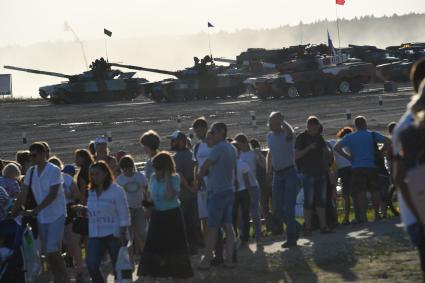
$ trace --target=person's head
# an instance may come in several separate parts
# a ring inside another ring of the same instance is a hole
[[[21,171],[19,167],[14,163],[10,163],[6,165],[5,165],[3,169],[2,170],[2,176],[6,177],[6,178],[18,180],[21,175]]]
[[[411,71],[410,76],[414,89],[415,93],[419,93],[420,86],[422,82],[425,78],[425,58],[421,58],[423,59],[418,60],[412,67]]]
[[[392,135],[395,127],[396,127],[397,123],[393,121],[394,122],[390,122],[387,127],[388,131],[389,134]]]
[[[208,131],[206,136],[205,140],[208,146],[208,147],[212,147],[214,146],[213,139],[212,135],[210,131]]]
[[[144,152],[149,156],[152,157],[157,153],[160,145],[160,137],[155,131],[151,130],[149,130],[142,135],[140,139],[140,143],[142,144]]]
[[[75,163],[78,167],[83,168],[89,168],[91,164],[95,163],[94,162],[94,159],[92,155],[88,150],[84,149],[77,149],[75,152]]]
[[[211,127],[210,131],[211,137],[211,141],[213,145],[217,144],[222,141],[226,140],[227,134],[227,128],[226,124],[219,122],[215,122]]]
[[[162,151],[155,155],[152,161],[152,165],[154,169],[157,176],[157,177],[161,178],[165,176],[165,174],[175,174],[176,172],[174,159],[172,158],[171,154],[165,151]]]
[[[268,124],[271,131],[274,132],[280,132],[282,129],[282,124],[284,120],[284,118],[281,112],[279,111],[273,111],[269,116],[268,120]]]
[[[261,149],[261,147],[260,142],[256,139],[251,139],[250,142],[251,148],[254,149]]]
[[[345,127],[341,128],[337,133],[336,136],[338,139],[342,139],[345,136],[352,133],[354,131],[353,128],[349,127]]]
[[[111,170],[108,164],[104,161],[97,161],[90,166],[90,181],[89,188],[91,189],[95,189],[100,188],[104,190],[108,189],[109,186],[114,182],[114,178]]]
[[[62,170],[63,168],[63,164],[61,160],[56,156],[53,156],[49,158],[48,161],[56,166],[60,169]]]
[[[250,151],[251,150],[251,146],[248,139],[245,134],[241,133],[239,134],[237,134],[234,139],[238,145],[239,149],[244,152],[246,151]]]
[[[367,128],[367,122],[365,117],[363,116],[357,116],[354,121],[354,124],[357,130],[366,130]]]
[[[321,126],[319,119],[315,116],[309,116],[307,120],[307,131],[309,135],[314,136],[321,134],[321,131],[323,131],[323,129]]]
[[[16,160],[20,165],[22,169],[22,173],[25,174],[29,167],[33,165],[32,164],[29,150],[21,150],[16,153]]]
[[[44,148],[45,146],[46,152],[46,158],[48,159],[50,158],[51,150],[50,146],[49,145],[46,141],[42,141],[39,143],[43,144]]]
[[[108,143],[107,138],[103,137],[99,137],[95,139],[95,148],[96,156],[100,157],[104,157],[108,155],[109,153],[108,147]]]
[[[74,177],[76,173],[76,169],[74,165],[70,164],[68,164],[64,166],[62,172],[65,174],[67,174],[73,177]]]
[[[134,175],[135,169],[135,165],[133,157],[130,155],[125,155],[120,159],[119,164],[121,171],[124,175],[125,176],[130,177]]]
[[[187,146],[187,138],[185,134],[183,132],[179,131],[175,131],[171,136],[171,143],[170,141],[171,150],[176,151],[185,149]]]
[[[47,161],[47,157],[46,148],[41,142],[34,142],[29,148],[31,160],[32,160],[33,164],[37,165],[41,165],[45,163]]]
[[[122,157],[126,156],[127,154],[125,151],[121,150],[119,150],[119,151],[115,153],[115,157],[118,163],[120,161]]]
[[[95,145],[95,141],[90,141],[88,145],[88,149],[92,156],[93,154],[93,157],[96,153]]]
[[[208,124],[205,118],[203,117],[199,117],[201,118],[198,118],[193,122],[192,127],[194,131],[197,138],[201,140],[204,140],[206,137],[208,130]]]

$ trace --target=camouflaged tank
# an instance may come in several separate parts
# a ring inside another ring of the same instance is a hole
[[[244,80],[248,76],[236,68],[231,68],[224,66],[217,66],[210,56],[205,56],[201,61],[196,57],[194,58],[195,66],[182,70],[173,72],[164,70],[148,68],[130,65],[111,63],[112,66],[131,69],[134,70],[152,72],[172,76],[175,78],[166,79],[161,81],[143,84],[144,88],[144,95],[154,101],[159,102],[165,101],[168,102],[208,99],[231,97],[237,97],[245,92]]]
[[[39,93],[42,98],[56,104],[71,104],[127,100],[131,100],[142,94],[143,84],[148,80],[141,78],[133,78],[136,72],[123,72],[111,69],[111,65],[102,58],[93,62],[90,66],[90,70],[80,74],[72,75],[68,75],[60,73],[43,71],[31,69],[9,66],[4,66],[4,68],[14,70],[57,77],[68,79],[68,81],[58,84],[39,87]]]

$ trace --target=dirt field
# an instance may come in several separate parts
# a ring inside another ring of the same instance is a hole
[[[403,112],[412,93],[411,88],[405,87],[396,93],[385,93],[375,87],[368,93],[361,93],[356,95],[312,97],[288,100],[288,99],[262,101],[251,97],[236,99],[196,101],[185,103],[155,103],[139,98],[133,102],[102,103],[81,105],[67,105],[55,106],[43,101],[38,102],[0,103],[0,115],[1,119],[0,132],[2,136],[0,143],[1,152],[0,159],[13,159],[16,150],[28,147],[22,144],[22,132],[27,133],[28,143],[39,140],[49,141],[53,151],[67,162],[73,162],[73,153],[76,148],[85,147],[89,141],[100,135],[112,131],[113,139],[111,146],[113,151],[123,149],[132,154],[139,160],[143,159],[138,141],[141,134],[146,130],[155,129],[163,136],[170,135],[177,127],[176,116],[182,115],[182,130],[187,131],[193,119],[203,115],[210,121],[222,121],[228,123],[230,136],[241,131],[264,142],[267,131],[267,115],[274,110],[280,110],[291,124],[303,128],[308,115],[316,115],[322,120],[327,137],[332,137],[339,127],[352,123],[346,119],[346,108],[351,110],[353,118],[357,115],[365,115],[369,120],[370,129],[383,130],[388,122],[399,119]],[[251,127],[251,119],[249,111],[256,110],[257,128]],[[379,109],[378,101],[381,94],[383,98],[383,110]],[[163,139],[162,148],[168,149],[170,141]]]

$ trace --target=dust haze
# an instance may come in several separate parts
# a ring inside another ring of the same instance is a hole
[[[192,65],[194,56],[202,57],[209,53],[207,32],[190,35],[170,36],[150,36],[134,35],[134,39],[116,40],[112,37],[108,42],[108,48],[109,62],[119,62],[174,71]],[[257,30],[238,30],[234,32],[223,32],[211,30],[211,49],[214,57],[222,57],[233,58],[241,52],[250,47],[280,48],[292,45],[311,43],[316,44],[327,42],[326,30],[330,31],[335,46],[339,46],[336,25],[334,21],[324,20],[309,24],[301,24],[294,26],[283,26],[271,29]],[[351,44],[364,44],[385,47],[391,45],[398,45],[404,42],[425,42],[425,14],[410,14],[406,15],[376,18],[372,16],[368,16],[349,20],[340,20],[340,38],[342,47]],[[59,42],[44,42],[27,46],[10,46],[0,48],[0,66],[9,65],[70,74],[77,74],[86,69],[79,44],[75,42]],[[38,88],[43,85],[59,83],[64,79],[13,71],[13,91],[15,97],[38,97]],[[89,62],[100,57],[105,57],[105,44],[104,40],[83,41]],[[137,76],[146,78],[152,81],[165,78],[166,76],[150,73],[140,72]],[[0,67],[1,73],[11,72]]]

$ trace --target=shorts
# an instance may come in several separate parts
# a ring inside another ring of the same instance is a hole
[[[233,210],[234,198],[234,194],[233,190],[226,190],[226,191],[210,193],[208,195],[207,208],[208,206],[208,218],[207,222],[209,228],[215,228],[223,224],[232,224]]]
[[[355,193],[360,192],[378,192],[380,191],[379,184],[379,179],[378,170],[375,168],[353,168],[352,171],[352,189]]]
[[[146,239],[147,231],[146,219],[144,213],[144,211],[142,207],[138,208],[129,208],[130,212],[131,220],[131,226],[130,228],[131,232],[137,234],[144,242]]]
[[[38,222],[38,230],[39,236],[41,243],[41,248],[42,252],[46,254],[50,253],[59,252],[61,251],[61,246],[63,237],[65,220],[65,216],[63,215],[51,223],[42,223]]]
[[[327,200],[327,181],[325,175],[316,176],[312,176],[304,175],[303,178],[304,200],[304,208],[310,210],[314,208],[314,207],[319,208],[325,208]]]
[[[208,218],[208,209],[207,202],[208,194],[204,189],[203,191],[199,191],[197,194],[197,198],[198,214],[199,219],[204,219]]]

